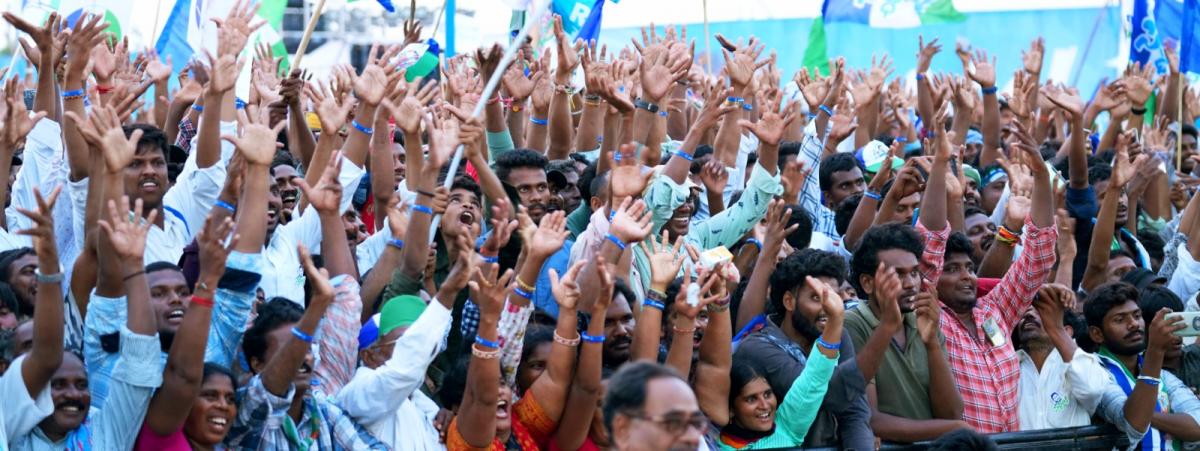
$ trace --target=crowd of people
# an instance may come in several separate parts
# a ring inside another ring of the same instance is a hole
[[[998,93],[995,57],[959,44],[951,56],[937,40],[916,42],[916,80],[894,77],[890,55],[855,70],[839,59],[785,81],[763,42],[719,36],[718,73],[699,65],[694,42],[672,27],[650,28],[623,50],[570,40],[555,16],[550,49],[520,41],[515,63],[502,68],[500,44],[448,59],[432,77],[410,77],[396,58],[403,45],[421,40],[420,24],[408,23],[403,44],[374,46],[362,68],[338,67],[329,75],[284,68],[265,46],[247,51],[258,7],[242,0],[219,22],[218,46],[177,74],[165,59],[111,38],[102,16],[84,15],[68,28],[57,14],[37,25],[5,12],[37,77],[7,77],[0,114],[0,175],[6,212],[0,219],[0,449],[17,450],[436,450],[673,450],[820,447],[866,450],[888,443],[925,442],[940,449],[989,449],[992,434],[1108,423],[1142,451],[1200,447],[1200,346],[1179,334],[1196,327],[1177,313],[1200,311],[1200,210],[1196,120],[1200,98],[1178,73],[1177,55],[1168,45],[1169,74],[1134,64],[1085,103],[1075,88],[1041,79],[1043,43],[1034,39],[1008,93]],[[929,72],[937,56],[961,60],[962,73]],[[252,66],[248,99],[234,94],[244,64]],[[495,94],[482,95],[493,75],[503,80]]]

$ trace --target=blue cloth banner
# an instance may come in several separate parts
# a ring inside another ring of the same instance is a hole
[[[189,19],[192,0],[177,0],[170,14],[155,46],[156,51],[165,62],[167,55],[171,57],[173,65],[173,72],[178,73],[192,58],[194,51],[187,40]]]
[[[586,43],[598,39],[600,31],[605,0],[595,0],[587,18],[577,33],[576,38],[581,39]]]

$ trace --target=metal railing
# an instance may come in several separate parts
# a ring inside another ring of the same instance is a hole
[[[1067,428],[993,434],[989,436],[1001,450],[1034,449],[1042,451],[1097,449],[1125,449],[1128,444],[1127,437],[1112,425],[1099,425]],[[899,444],[885,443],[881,449],[891,451],[914,451],[928,449],[932,442],[920,442],[912,444]],[[836,451],[836,448],[808,448],[813,451]],[[802,448],[776,448],[773,450],[798,449]]]

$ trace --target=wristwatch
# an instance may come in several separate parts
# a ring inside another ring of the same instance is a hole
[[[639,98],[634,101],[635,108],[643,109],[652,113],[656,113],[660,110],[659,105],[647,102]]]
[[[41,272],[39,267],[35,272],[35,278],[38,283],[44,283],[48,284],[53,283],[61,283],[64,279],[64,270],[60,262],[57,273],[48,275]]]

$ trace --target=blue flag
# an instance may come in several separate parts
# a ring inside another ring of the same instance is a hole
[[[188,24],[192,0],[177,0],[170,14],[155,46],[156,52],[164,59],[170,55],[174,66],[173,71],[177,73],[192,59],[194,51],[188,41]]]
[[[1180,70],[1185,73],[1189,72],[1200,64],[1200,53],[1194,45],[1194,41],[1200,37],[1200,33],[1197,33],[1196,24],[1197,14],[1200,13],[1200,1],[1196,0],[1185,0],[1184,7],[1184,17],[1181,30],[1182,30],[1180,38],[1181,45],[1180,52]]]
[[[590,12],[582,26],[577,33],[576,38],[581,39],[585,42],[589,42],[594,40],[598,40],[601,26],[603,7],[606,0],[595,0]]]

